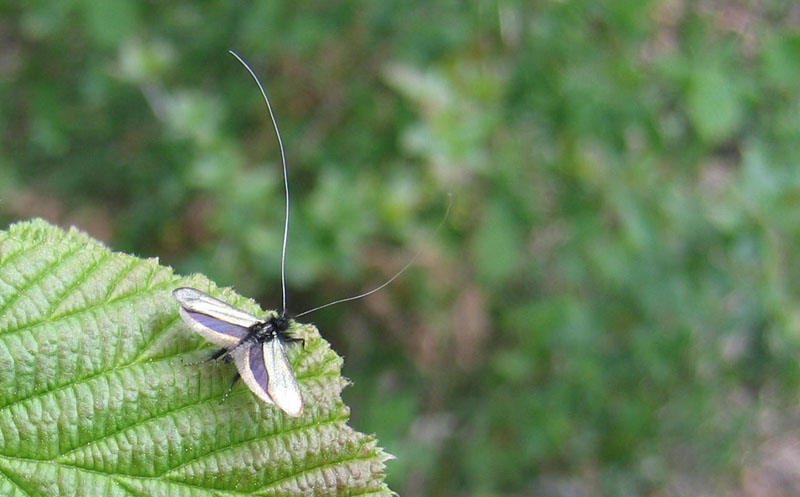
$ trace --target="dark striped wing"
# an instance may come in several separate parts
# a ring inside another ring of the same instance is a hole
[[[296,417],[302,414],[304,407],[299,385],[286,353],[284,342],[278,338],[263,343],[262,354],[265,366],[266,377],[268,378],[267,391],[275,403],[279,407],[290,416]]]
[[[260,344],[254,344],[250,347],[237,347],[231,353],[241,377],[253,393],[265,402],[275,404],[290,416],[295,417],[302,415],[304,405],[299,385],[284,348],[284,344],[278,337]]]
[[[183,287],[173,291],[173,295],[180,305],[180,315],[191,328],[209,341],[225,348],[231,348],[237,345],[248,333],[249,328],[263,321],[254,316],[196,289]]]

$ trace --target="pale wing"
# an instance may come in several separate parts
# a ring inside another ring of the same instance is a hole
[[[267,386],[269,379],[265,367],[262,348],[258,343],[251,346],[243,346],[237,347],[230,352],[231,355],[242,379],[251,391],[259,398],[263,401],[270,404],[274,403],[267,391]]]
[[[291,416],[296,417],[302,414],[304,406],[298,382],[286,354],[283,341],[277,338],[264,342],[262,349],[265,369],[268,380],[266,387],[269,395],[278,407]]]
[[[218,345],[229,348],[238,344],[248,333],[250,327],[262,321],[254,316],[196,289],[190,288],[179,288],[173,291],[173,295],[181,306],[180,314],[186,323],[195,331],[208,340]]]

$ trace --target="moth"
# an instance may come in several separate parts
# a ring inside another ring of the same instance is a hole
[[[267,403],[276,405],[288,415],[294,417],[300,416],[305,408],[300,387],[288,359],[285,348],[287,344],[304,340],[288,336],[289,320],[287,316],[285,266],[289,221],[288,171],[282,139],[267,93],[256,74],[247,62],[234,51],[228,51],[245,67],[257,84],[268,109],[278,140],[283,170],[285,198],[285,215],[281,270],[283,311],[266,319],[261,319],[196,289],[183,287],[173,291],[173,295],[180,305],[179,314],[191,328],[209,341],[222,347],[206,361],[221,359],[227,362],[233,361],[237,369],[231,390],[240,377],[257,397]]]
[[[284,315],[275,315],[263,320],[194,288],[183,287],[173,291],[173,295],[180,305],[179,313],[185,322],[195,331],[209,341],[223,347],[208,359],[222,359],[226,361],[233,361],[238,371],[234,383],[240,378],[257,397],[267,403],[276,405],[288,415],[295,417],[302,415],[304,407],[299,385],[288,359],[285,348],[287,344],[304,341],[287,334],[289,319]]]
[[[274,404],[290,416],[296,417],[302,414],[304,406],[301,390],[286,353],[286,346],[295,342],[303,343],[303,339],[290,336],[287,332],[290,323],[287,311],[287,298],[285,273],[289,220],[289,206],[288,169],[281,135],[267,93],[252,68],[235,51],[229,51],[248,71],[259,87],[274,127],[280,149],[283,172],[285,200],[285,216],[281,262],[282,312],[264,319],[259,318],[196,289],[183,287],[173,291],[173,295],[180,305],[179,314],[191,328],[206,339],[222,348],[213,354],[208,360],[220,359],[234,362],[238,372],[231,387],[241,378],[252,392],[260,399],[267,403]],[[381,285],[361,294],[333,301],[294,315],[296,318],[336,304],[362,298],[377,292],[391,283],[413,264],[422,252],[421,249],[396,273]],[[448,216],[453,198],[449,195],[450,200],[445,213],[434,234],[438,233]]]

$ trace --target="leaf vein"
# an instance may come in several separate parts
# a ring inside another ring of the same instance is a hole
[[[138,420],[135,422],[127,425],[93,440],[91,440],[83,445],[76,447],[58,455],[49,461],[54,461],[62,459],[72,453],[103,441],[125,431],[147,423],[153,421],[168,417],[180,412],[197,406],[207,402],[217,401],[223,398],[225,394],[196,400],[150,417]],[[245,391],[241,391],[230,394],[229,398],[245,393]]]
[[[0,261],[0,265],[4,266],[9,264],[27,252],[33,250],[38,247],[42,245],[49,240],[45,238],[40,240],[33,244],[26,246],[23,241],[19,241],[24,247],[7,256],[4,260]]]
[[[122,427],[112,432],[90,441],[82,445],[69,450],[58,455],[50,460],[54,461],[63,458],[71,453],[90,446],[104,440],[112,437],[122,432],[152,421],[168,417],[182,411],[202,404],[206,402],[217,401],[225,397],[225,394],[220,395],[194,401],[156,415],[143,419]],[[239,396],[248,394],[250,390],[244,389],[237,392],[233,392],[226,398],[230,399]],[[336,375],[319,375],[309,376],[314,377],[334,376]],[[166,471],[167,472],[172,471],[174,468]],[[135,365],[131,363],[128,367]],[[305,379],[306,377],[298,379]],[[167,358],[161,359],[166,360]]]
[[[286,482],[298,478],[303,475],[331,467],[335,467],[347,462],[364,461],[375,459],[375,455],[363,456],[354,455],[362,448],[360,446],[354,454],[347,454],[346,456],[333,461],[322,463],[311,467],[307,467],[293,474],[266,484],[254,490],[252,493],[263,493],[269,490],[274,489]]]
[[[106,251],[103,255],[88,268],[84,272],[84,273],[65,289],[60,295],[55,298],[53,303],[45,314],[47,317],[44,321],[50,321],[53,316],[54,309],[59,304],[63,303],[72,291],[83,283],[94,273],[96,269],[110,257],[111,253],[110,251]]]
[[[137,355],[133,358],[131,362],[138,362],[141,358],[149,349],[155,340],[159,337],[168,329],[180,319],[180,315],[176,315],[176,317],[171,320],[163,327],[159,330],[153,332],[148,340],[143,344],[141,349]]]
[[[0,306],[0,315],[2,315],[30,289],[48,275],[57,267],[78,252],[81,247],[76,245],[66,252],[62,254],[54,261],[48,264],[37,274],[31,279],[25,282],[21,287],[15,288],[16,292],[13,296]],[[5,334],[7,331],[1,331],[0,335]]]
[[[95,470],[81,467],[76,465],[51,461],[44,461],[33,459],[14,456],[1,455],[4,459],[26,463],[48,464],[69,470],[87,472],[106,478],[111,478],[117,481],[117,478],[130,479],[137,479],[146,481],[153,480],[161,484],[169,484],[181,486],[206,492],[220,492],[220,490],[212,488],[195,485],[189,483],[171,480],[167,482],[158,478],[149,476],[139,476]],[[224,490],[224,492],[230,495],[247,496],[251,494],[233,490]]]
[[[107,308],[113,305],[117,305],[136,298],[144,298],[156,293],[174,282],[170,280],[158,284],[148,289],[141,290],[118,298],[114,300],[102,302],[78,309],[59,316],[53,320],[44,319],[34,322],[25,324],[17,328],[0,331],[0,336],[23,331],[42,325],[50,324],[85,313],[89,313],[99,308]]]
[[[119,372],[138,365],[138,364],[132,362],[123,366],[111,369],[103,369],[94,374],[80,378],[44,391],[38,391],[29,396],[14,400],[4,405],[0,406],[0,411],[4,410],[16,404],[31,400],[40,397],[84,383],[87,383],[99,377]],[[165,361],[174,357],[178,357],[176,356],[171,356],[160,359]]]
[[[30,497],[32,495],[22,487],[4,471],[0,468],[0,474],[15,487],[19,489],[23,494]]]
[[[147,261],[143,259],[132,258],[132,261],[124,268],[118,273],[110,283],[103,300],[108,300],[113,292],[117,287],[122,280],[128,275],[139,265]]]
[[[348,497],[363,497],[369,495],[386,495],[386,493],[383,484],[377,488],[366,488],[363,492],[359,492],[354,494],[348,494]]]
[[[346,422],[349,416],[333,416],[328,418],[279,432],[271,433],[251,438],[223,447],[218,448],[204,454],[201,454],[186,461],[179,465],[162,472],[158,476],[164,476],[179,470],[199,460],[211,457],[220,452],[231,450],[243,445],[258,441],[267,440],[280,437],[305,430],[313,429],[328,424],[333,424]]]

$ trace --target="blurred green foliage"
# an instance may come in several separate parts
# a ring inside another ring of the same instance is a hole
[[[279,269],[283,205],[277,143],[255,85],[226,50],[234,47],[255,65],[270,92],[288,151],[293,200],[288,267],[291,308],[296,311],[371,288],[402,266],[417,249],[425,249],[418,264],[383,293],[312,316],[346,361],[344,372],[356,382],[346,393],[357,429],[376,432],[383,446],[399,458],[389,466],[389,485],[404,495],[646,495],[690,480],[709,490],[736,480],[742,452],[766,434],[760,418],[794,404],[800,387],[797,243],[800,239],[800,169],[796,167],[800,126],[800,13],[793,2],[574,1],[382,2],[171,2],[68,0],[0,4],[0,215],[4,222],[40,215],[60,224],[77,224],[116,248],[160,258],[183,273],[200,272],[274,307],[280,302]],[[455,196],[445,230],[432,237],[448,192]]]

